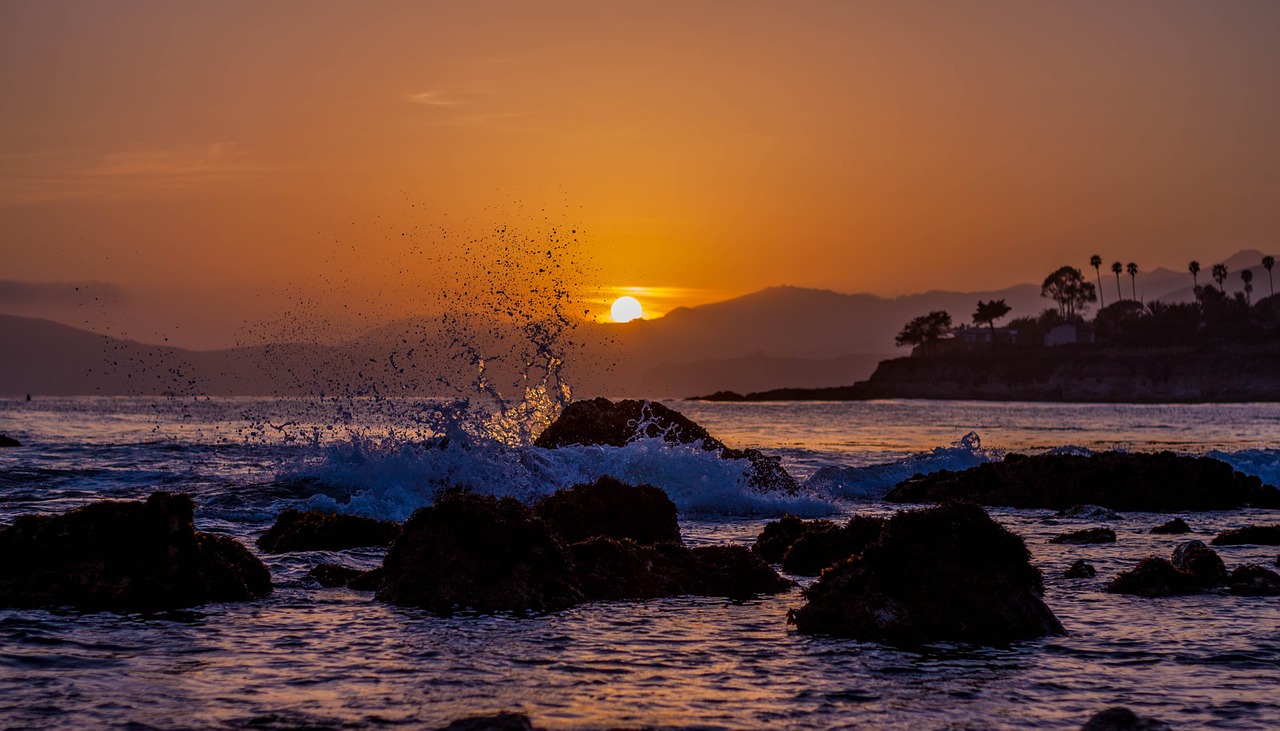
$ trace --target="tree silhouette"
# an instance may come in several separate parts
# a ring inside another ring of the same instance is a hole
[[[1211,270],[1211,277],[1217,282],[1219,290],[1225,291],[1224,286],[1225,281],[1228,275],[1228,270],[1225,264],[1218,263],[1220,264],[1214,264]]]
[[[1093,284],[1085,281],[1080,270],[1070,266],[1063,266],[1048,276],[1043,282],[1041,296],[1053,299],[1058,305],[1060,314],[1067,319],[1074,317],[1079,309],[1082,313],[1088,304],[1097,301],[1096,289]]]
[[[1117,261],[1112,263],[1111,270],[1116,275],[1117,289],[1117,297],[1118,301],[1123,299],[1120,286],[1120,275],[1123,271],[1123,264]]]
[[[1246,268],[1239,273],[1244,285],[1244,290],[1246,305],[1251,304],[1251,301],[1253,272]]]
[[[1198,288],[1198,274],[1201,270],[1201,267],[1198,261],[1192,260],[1188,266],[1188,270],[1193,276],[1193,290]]]
[[[919,316],[907,323],[894,339],[897,346],[922,344],[927,353],[932,350],[936,341],[951,332],[952,324],[951,316],[945,311],[933,311],[925,315]]]
[[[1131,262],[1126,265],[1126,271],[1130,276],[1132,285],[1134,301],[1138,301],[1136,294],[1136,275],[1139,270],[1138,264]]]
[[[1272,270],[1275,263],[1275,259],[1272,255],[1267,255],[1262,258],[1262,265],[1267,272],[1270,290],[1270,294],[1274,296],[1274,284],[1272,278]]]
[[[977,308],[972,317],[975,324],[987,323],[991,329],[992,337],[993,345],[995,341],[994,332],[994,321],[1007,315],[1012,310],[1006,303],[1004,299],[994,300],[985,303],[979,299],[977,304]]]
[[[1098,287],[1099,303],[1100,307],[1105,307],[1105,302],[1102,296],[1102,287],[1100,277],[1100,267],[1103,260],[1099,255],[1096,254],[1091,256],[1090,260],[1090,264],[1095,270],[1096,277],[1098,282]]]

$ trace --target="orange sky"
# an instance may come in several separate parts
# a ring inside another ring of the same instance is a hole
[[[592,288],[669,287],[663,307],[715,299],[780,284],[896,294],[933,288],[982,289],[1035,280],[1064,262],[1084,267],[1091,253],[1156,266],[1280,246],[1280,2],[823,3],[64,2],[0,3],[0,279],[39,282],[106,281],[184,330],[174,338],[193,343],[234,322],[333,288],[383,315],[410,306],[411,290],[431,281],[435,253],[494,225],[581,229]]]

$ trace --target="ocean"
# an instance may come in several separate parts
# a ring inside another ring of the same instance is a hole
[[[1148,554],[1167,555],[1178,542],[1249,524],[1280,522],[1276,511],[1250,510],[1182,514],[1194,531],[1186,537],[1148,534],[1171,515],[1130,513],[1114,523],[1117,543],[1080,546],[1050,544],[1050,537],[1098,522],[1055,517],[1049,510],[990,509],[992,516],[1023,537],[1046,580],[1046,600],[1069,634],[995,648],[943,644],[908,650],[871,643],[799,635],[786,621],[787,611],[804,603],[800,591],[743,602],[701,598],[592,604],[545,616],[438,616],[376,602],[369,593],[317,587],[304,577],[321,560],[368,568],[380,563],[380,549],[264,556],[277,588],[266,599],[150,615],[0,609],[0,728],[261,729],[436,728],[463,716],[515,710],[548,729],[631,727],[701,728],[1074,729],[1106,706],[1123,705],[1181,728],[1280,729],[1280,599],[1212,595],[1152,599],[1106,594],[1106,581]],[[789,512],[805,516],[887,515],[902,508],[879,499],[892,484],[917,472],[964,468],[1014,452],[1126,450],[1210,454],[1272,484],[1280,484],[1280,404],[1126,405],[896,401],[738,404],[666,401],[732,447],[756,447],[778,456],[804,487],[800,496],[762,495],[745,486],[745,465],[651,439],[627,446],[541,450],[527,445],[528,427],[451,420],[456,404],[411,399],[47,398],[0,401],[0,430],[25,446],[0,450],[0,525],[30,512],[60,512],[102,498],[142,498],[156,489],[189,493],[195,498],[197,527],[252,543],[285,507],[316,508],[403,520],[446,483],[527,500],[605,474],[662,487],[678,506],[687,544],[750,544],[766,521]],[[1275,566],[1276,547],[1231,546],[1218,549],[1229,569],[1246,562]],[[1062,572],[1079,557],[1099,568],[1095,579],[1065,579]],[[426,448],[447,433],[449,448]]]

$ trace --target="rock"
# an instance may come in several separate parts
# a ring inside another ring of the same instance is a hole
[[[1227,579],[1227,572],[1224,563],[1217,553],[1198,540],[1184,541],[1176,547],[1171,556],[1171,563],[1177,568],[1195,577],[1205,589],[1222,584]]]
[[[529,718],[521,714],[504,712],[488,716],[477,716],[456,720],[438,731],[536,731]]]
[[[810,531],[833,529],[837,526],[831,520],[819,520],[805,521],[793,515],[785,515],[780,519],[767,523],[751,548],[768,563],[780,564],[787,552],[799,537]]]
[[[307,577],[312,580],[327,588],[345,587],[363,590],[375,590],[380,583],[382,572],[380,568],[367,571],[348,567],[332,563],[319,563],[308,572]]]
[[[722,459],[745,459],[752,465],[748,482],[755,488],[762,491],[783,491],[793,494],[799,489],[797,483],[781,466],[780,458],[765,455],[756,449],[730,449],[700,426],[678,412],[660,403],[650,401],[632,400],[610,401],[604,397],[570,403],[534,442],[534,446],[551,449],[574,445],[600,445],[621,447],[640,438],[659,438],[672,444],[698,444],[707,451],[716,451]]]
[[[1220,533],[1210,542],[1214,545],[1280,545],[1280,525],[1272,525],[1270,526],[1249,526]]]
[[[878,538],[884,524],[884,519],[865,516],[855,516],[846,525],[837,527],[833,524],[828,528],[810,530],[799,536],[784,556],[782,563],[784,571],[801,576],[815,576],[836,563],[862,551]]]
[[[580,484],[565,490],[560,490],[540,502],[534,510],[564,542],[574,543],[598,536],[631,540],[643,544],[681,541],[676,506],[661,489],[648,485],[631,486],[607,476],[588,484]]]
[[[230,537],[194,531],[192,499],[188,495],[155,492],[144,501],[98,501],[59,515],[23,515],[11,526],[0,530],[0,607],[73,606],[84,610],[151,611],[195,606],[211,602],[250,600],[271,592],[270,572],[248,549]]]
[[[1081,727],[1081,731],[1172,731],[1173,727],[1166,723],[1155,719],[1141,717],[1125,707],[1113,707],[1097,713],[1093,716]]]
[[[384,576],[376,598],[395,604],[420,607],[445,615],[466,608],[485,613],[498,611],[533,612],[553,611],[573,606],[584,599],[572,580],[567,553],[545,523],[523,504],[511,498],[501,499],[451,490],[438,495],[434,505],[417,510],[404,525],[400,536],[391,546],[383,561]]]
[[[1123,516],[1113,510],[1097,505],[1076,505],[1072,507],[1058,512],[1057,517],[1089,520],[1108,521],[1115,521],[1122,520]]]
[[[258,547],[266,553],[279,553],[322,550],[337,551],[351,548],[388,545],[400,534],[400,525],[394,522],[350,515],[289,509],[280,514],[273,525],[257,540]]]
[[[11,438],[6,435],[0,434],[0,448],[16,447],[20,447],[23,445],[18,440]]]
[[[1065,632],[1043,601],[1042,575],[1031,563],[1024,541],[992,520],[980,507],[971,504],[951,503],[924,510],[901,512],[889,519],[880,535],[859,557],[850,558],[828,569],[805,593],[809,603],[788,615],[801,632],[910,644],[949,640],[991,645]]]
[[[1152,534],[1184,534],[1192,531],[1190,527],[1180,516],[1160,525],[1153,527],[1149,532]]]
[[[1280,595],[1280,574],[1259,565],[1250,564],[1237,567],[1231,574],[1227,582],[1231,594],[1239,596],[1275,596]]]
[[[1234,471],[1230,465],[1212,458],[1181,456],[1166,451],[1154,454],[1107,452],[1087,456],[1058,454],[1033,456],[1009,455],[1001,462],[985,463],[960,472],[943,471],[912,477],[893,488],[884,499],[891,502],[922,503],[961,499],[987,505],[1026,508],[1064,509],[1079,504],[1096,504],[1113,510],[1167,512],[1236,509],[1246,505],[1268,508],[1280,507],[1280,490],[1262,483],[1258,478]]]
[[[639,545],[633,541],[598,537],[569,546],[574,568],[574,575],[585,596],[591,600],[633,600],[685,595],[714,596],[742,599],[789,590],[795,584],[780,576],[759,557],[744,546],[711,546],[692,549],[676,544]]]
[[[1073,579],[1080,578],[1091,578],[1095,577],[1097,573],[1096,568],[1082,559],[1079,559],[1074,562],[1069,569],[1064,572],[1064,577]]]
[[[1106,587],[1107,592],[1148,597],[1163,597],[1201,593],[1204,589],[1202,582],[1195,576],[1176,567],[1166,559],[1155,557],[1147,557],[1140,561],[1134,569],[1118,574]]]
[[[1060,535],[1050,539],[1050,543],[1080,545],[1087,544],[1110,543],[1116,541],[1116,535],[1113,529],[1104,527],[1080,530]]]

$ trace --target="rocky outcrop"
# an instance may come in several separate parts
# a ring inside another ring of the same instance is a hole
[[[1088,719],[1079,731],[1174,731],[1172,726],[1160,720],[1139,716],[1127,708],[1121,707],[1113,707],[1099,712]]]
[[[1227,572],[1223,561],[1217,553],[1198,540],[1190,540],[1179,544],[1171,554],[1171,563],[1177,568],[1195,577],[1203,587],[1207,588],[1219,585],[1227,579]]]
[[[825,569],[844,559],[861,552],[878,538],[885,522],[885,519],[866,516],[856,516],[843,526],[832,525],[828,528],[811,530],[799,536],[787,551],[781,562],[784,571],[801,576],[817,576]]]
[[[744,546],[710,546],[691,549],[675,544],[640,545],[632,541],[597,537],[568,547],[574,563],[574,577],[589,600],[639,600],[681,595],[710,596],[744,599],[763,594],[772,594],[789,590],[794,584],[780,576],[759,557]]]
[[[1170,452],[1146,453],[1105,452],[1092,455],[1008,455],[1003,461],[987,463],[959,472],[943,471],[916,476],[899,484],[884,498],[890,502],[921,503],[960,499],[993,506],[1062,509],[1081,503],[1096,504],[1115,510],[1163,512],[1236,509],[1250,504],[1256,507],[1280,507],[1280,489],[1262,484],[1258,478],[1234,471],[1229,464],[1209,458],[1177,455]]]
[[[197,606],[211,602],[251,600],[272,591],[269,570],[241,544],[229,537],[195,531],[193,521],[193,503],[187,495],[157,492],[143,501],[99,501],[59,515],[24,515],[0,532],[0,606],[18,607],[71,606],[85,610],[150,611]]]
[[[1193,540],[1182,543],[1174,551],[1170,560],[1156,557],[1146,557],[1132,570],[1118,574],[1106,588],[1107,592],[1150,597],[1174,596],[1200,593],[1223,583],[1227,577],[1225,566],[1220,557],[1202,542]]]
[[[631,486],[606,476],[592,483],[576,485],[569,489],[560,490],[544,499],[535,507],[536,512],[564,542],[574,543],[600,536],[646,544],[681,541],[675,505],[661,489],[648,485]]]
[[[641,438],[658,438],[673,444],[695,444],[708,451],[714,451],[723,459],[744,459],[750,463],[749,484],[761,491],[783,491],[794,494],[798,489],[797,483],[781,466],[780,459],[766,455],[755,449],[733,449],[726,446],[700,426],[678,412],[658,402],[637,400],[608,401],[605,397],[570,403],[534,442],[534,446],[551,449],[575,445],[599,445],[620,447]]]
[[[1113,529],[1103,527],[1098,528],[1085,529],[1060,535],[1050,539],[1050,543],[1078,545],[1116,542],[1116,535]]]
[[[1280,545],[1280,525],[1272,525],[1270,526],[1248,526],[1223,532],[1212,539],[1212,544],[1224,546],[1229,545],[1266,545],[1271,546]]]
[[[752,546],[752,550],[769,563],[780,564],[789,549],[801,536],[811,531],[822,531],[836,528],[836,524],[829,520],[817,520],[805,521],[793,515],[786,515],[779,519],[766,524]]]
[[[271,527],[257,539],[257,545],[264,552],[273,554],[290,552],[324,550],[333,551],[361,547],[389,545],[400,533],[400,527],[398,523],[364,517],[315,511],[301,511],[290,509],[281,513]]]
[[[1161,524],[1153,527],[1149,532],[1152,534],[1168,534],[1173,535],[1189,533],[1191,530],[1187,523],[1180,517],[1178,517]]]
[[[1231,594],[1239,596],[1275,596],[1280,595],[1280,574],[1265,567],[1252,564],[1237,567],[1231,574],[1227,581],[1228,588]]]
[[[1096,576],[1097,572],[1095,567],[1082,559],[1078,559],[1064,573],[1064,577],[1073,579],[1084,578],[1092,578]]]
[[[0,434],[0,448],[18,447],[22,446],[21,442],[6,435]]]
[[[1021,538],[998,525],[977,505],[954,503],[923,510],[901,512],[888,520],[879,538],[860,555],[833,566],[805,593],[808,603],[789,616],[801,632],[909,644],[948,641],[995,644],[1065,632],[1043,601],[1042,575],[1030,562],[1029,554]]]

